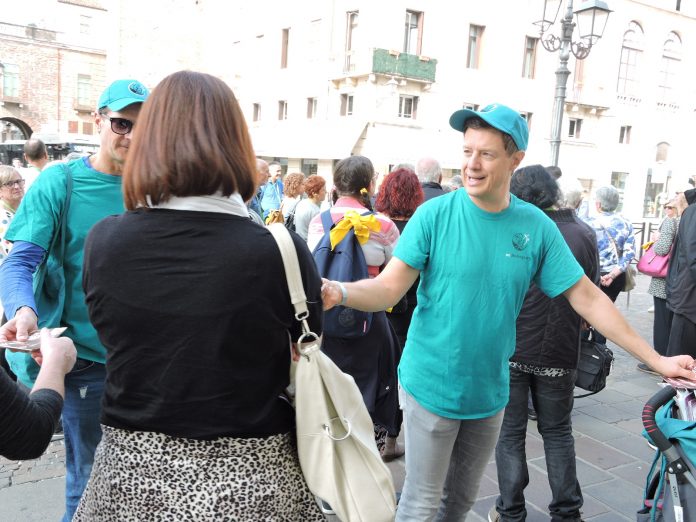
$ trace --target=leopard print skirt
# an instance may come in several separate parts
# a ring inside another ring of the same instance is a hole
[[[151,432],[135,432],[103,426],[103,437],[96,451],[92,474],[72,522],[189,521],[293,521],[323,521],[324,517],[306,485],[299,464],[294,437],[288,433],[264,438],[235,438],[225,437],[209,441],[178,438]]]

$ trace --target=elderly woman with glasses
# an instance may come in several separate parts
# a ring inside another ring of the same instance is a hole
[[[12,244],[5,239],[5,234],[9,226],[24,195],[24,187],[25,181],[14,167],[2,165],[0,167],[0,201],[2,201],[2,208],[0,212],[0,264],[9,253]]]
[[[662,355],[666,355],[673,314],[666,306],[667,301],[666,278],[652,277],[648,289],[648,293],[653,296],[654,307],[653,328],[653,344],[656,351]],[[671,250],[675,240],[678,228],[678,212],[674,200],[670,200],[664,207],[665,217],[659,226],[658,230],[651,238],[655,254],[663,256],[668,254]],[[644,363],[638,363],[637,369],[644,372],[656,374],[654,370]]]

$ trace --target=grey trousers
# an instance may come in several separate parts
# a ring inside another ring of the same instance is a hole
[[[446,522],[463,521],[476,499],[486,465],[490,462],[499,434],[504,412],[502,411],[491,417],[479,419],[459,420],[442,417],[423,408],[410,394],[400,388],[399,396],[404,415],[404,424],[406,459],[406,478],[396,517],[396,522]]]

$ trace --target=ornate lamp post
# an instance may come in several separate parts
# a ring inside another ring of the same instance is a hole
[[[561,37],[547,32],[555,23],[560,11],[562,0],[544,0],[543,19],[533,23],[540,27],[540,37],[542,44],[546,50],[552,52],[559,51],[559,66],[556,72],[556,84],[551,132],[551,164],[557,167],[561,138],[561,133],[567,82],[570,72],[567,66],[571,51],[577,59],[582,60],[588,56],[592,47],[602,36],[611,10],[603,0],[585,0],[577,10],[573,12],[573,0],[566,0],[566,11],[564,17],[560,20],[561,28]],[[573,34],[576,24],[578,28],[579,40],[573,42]],[[576,23],[572,20],[575,13]]]

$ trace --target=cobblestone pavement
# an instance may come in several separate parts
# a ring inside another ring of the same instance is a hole
[[[23,461],[11,461],[0,456],[0,490],[6,488],[22,484],[65,476],[65,448],[62,436],[54,438],[45,452],[39,459]]]
[[[576,401],[573,418],[578,474],[584,497],[583,517],[585,521],[602,522],[633,521],[641,502],[643,487],[649,463],[654,454],[640,435],[642,428],[640,419],[643,404],[658,388],[658,378],[636,371],[636,360],[610,343],[616,358],[614,369],[608,380],[607,388],[597,395]],[[26,521],[39,500],[48,492],[56,498],[56,490],[64,473],[64,447],[62,439],[52,442],[45,455],[38,460],[15,462],[0,458],[0,521]],[[527,456],[530,472],[530,484],[525,492],[528,511],[527,522],[549,521],[546,507],[550,500],[550,491],[547,482],[542,442],[534,422],[530,422],[527,443]],[[630,295],[620,294],[617,305],[643,337],[650,340],[652,336],[652,314],[648,313],[653,298],[646,293],[649,278],[638,275],[637,287]],[[484,520],[498,493],[495,463],[491,462],[482,481],[479,496],[469,520]],[[397,489],[401,489],[404,478],[404,458],[389,464]],[[47,514],[30,520],[58,520],[62,513],[62,503],[55,501],[56,506],[45,506]],[[5,509],[9,505],[12,511]]]

